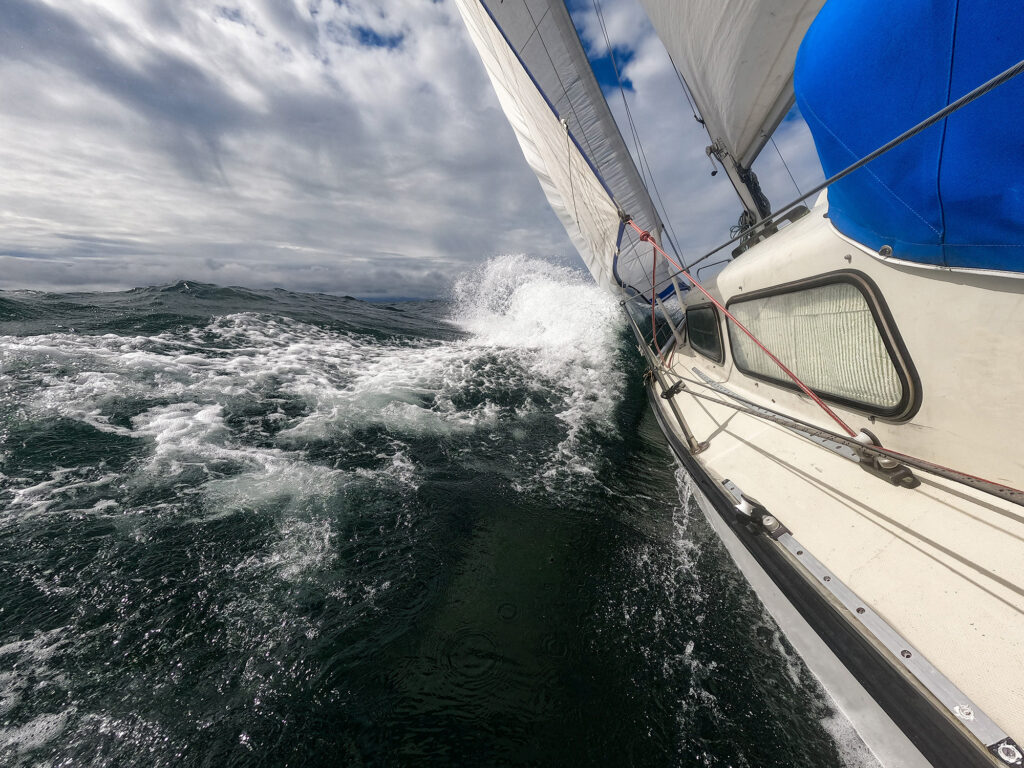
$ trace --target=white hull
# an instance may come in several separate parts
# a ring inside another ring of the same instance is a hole
[[[1024,514],[1024,508],[984,492],[915,470],[917,488],[900,487],[869,473],[855,461],[781,425],[737,409],[730,395],[832,431],[836,426],[806,395],[740,371],[732,357],[725,318],[720,318],[726,358],[719,364],[681,344],[663,381],[683,380],[684,388],[670,401],[653,398],[677,447],[688,443],[674,411],[705,449],[689,459],[709,479],[758,502],[791,532],[802,556],[772,540],[781,557],[835,606],[838,614],[877,648],[890,665],[915,683],[956,728],[987,747],[1024,732]],[[911,360],[919,389],[908,419],[887,422],[850,407],[831,406],[851,427],[870,429],[887,448],[1018,488],[1024,485],[1024,472],[1018,447],[1024,414],[1005,405],[1020,401],[1024,388],[1017,351],[1022,348],[1024,328],[1009,321],[1024,303],[1024,281],[997,275],[927,269],[890,262],[842,237],[829,225],[824,199],[816,209],[732,262],[709,289],[723,304],[750,293],[835,272],[857,273],[873,283]],[[872,616],[890,631],[888,643],[867,625]],[[844,606],[834,587],[847,587],[855,601]],[[1014,765],[1009,747],[995,764]],[[704,304],[693,290],[687,300]]]

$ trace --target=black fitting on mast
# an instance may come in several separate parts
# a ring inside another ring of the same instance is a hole
[[[771,207],[770,202],[762,190],[756,175],[751,169],[737,165],[736,168],[738,179],[748,190],[755,204],[759,218],[764,219],[770,216],[771,212]]]
[[[725,147],[721,140],[717,140],[705,150],[710,159],[717,158],[730,180],[745,209],[744,215],[740,221],[742,229],[746,229],[768,217],[771,213],[770,203],[762,191],[756,175],[751,169],[741,166]]]

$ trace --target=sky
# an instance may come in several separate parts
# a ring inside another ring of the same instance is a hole
[[[378,297],[444,297],[455,279],[486,258],[519,252],[583,266],[525,162],[451,0],[177,0],[1,0],[0,5],[0,289],[113,290],[182,280]],[[740,210],[724,173],[713,178],[704,150],[708,136],[694,120],[669,60],[636,0],[600,0],[609,34],[628,89],[626,94],[670,222],[690,259],[727,238]],[[822,177],[806,127],[798,115],[790,115],[775,137],[799,185],[808,188]],[[618,119],[624,118],[621,95],[610,87],[608,54],[591,2],[572,1],[573,15]],[[797,196],[771,145],[754,165],[770,198],[778,204]]]

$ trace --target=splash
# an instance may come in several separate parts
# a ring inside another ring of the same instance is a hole
[[[577,461],[582,435],[588,427],[607,432],[613,428],[612,416],[625,388],[621,359],[623,320],[617,301],[583,273],[524,256],[508,255],[493,259],[457,282],[454,293],[457,309],[454,320],[472,334],[472,344],[486,348],[515,350],[520,356],[527,377],[545,390],[559,392],[564,400],[555,415],[566,424],[567,432],[554,454],[576,472],[589,472],[592,468],[586,460]]]
[[[111,295],[15,296],[0,346],[0,762],[6,765],[252,762],[313,764],[322,758],[404,765],[429,752],[460,763],[493,748],[497,762],[547,757],[550,763],[627,764],[629,744],[639,744],[663,765],[685,748],[714,762],[752,763],[772,749],[790,749],[784,726],[743,744],[736,723],[772,721],[778,690],[791,710],[801,676],[780,663],[773,637],[736,583],[707,581],[719,569],[685,494],[676,510],[671,463],[656,429],[636,429],[646,401],[630,370],[619,307],[580,273],[522,256],[495,258],[459,282],[450,302],[373,305],[349,299],[183,285]],[[742,673],[752,654],[760,670],[779,672],[767,684]],[[538,716],[553,725],[538,748]],[[793,765],[838,765],[827,759],[787,762]],[[826,715],[812,707],[811,726]],[[723,597],[740,608],[723,612]]]

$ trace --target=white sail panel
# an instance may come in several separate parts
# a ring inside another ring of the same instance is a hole
[[[560,219],[598,284],[608,288],[615,284],[611,268],[611,260],[615,253],[620,221],[617,207],[574,143],[567,129],[553,111],[479,0],[455,0],[497,94],[500,103],[513,128],[527,161],[538,177],[549,203]]]
[[[719,142],[741,166],[748,168],[794,102],[792,76],[797,49],[825,0],[640,0],[673,61],[685,79],[713,141]]]
[[[605,287],[623,286],[629,291],[648,293],[652,282],[661,282],[668,276],[668,264],[661,258],[652,281],[652,246],[640,242],[633,229],[622,224],[621,211],[660,240],[661,222],[619,132],[562,0],[455,0],[527,161],[538,177],[547,198],[598,283]]]

